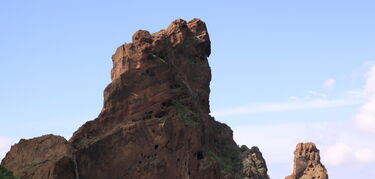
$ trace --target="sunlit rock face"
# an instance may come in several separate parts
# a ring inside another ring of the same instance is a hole
[[[327,171],[323,164],[320,161],[320,156],[319,151],[316,147],[314,143],[299,143],[296,147],[296,149],[294,153],[294,164],[293,173],[289,176],[284,179],[328,179],[328,176]]]

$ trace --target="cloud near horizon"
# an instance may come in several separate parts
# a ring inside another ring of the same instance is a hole
[[[293,152],[296,144],[300,142],[314,142],[320,150],[323,164],[325,164],[329,171],[338,171],[343,167],[351,167],[355,166],[359,167],[370,168],[375,164],[375,140],[373,140],[373,135],[366,135],[364,132],[371,134],[375,134],[375,64],[369,71],[366,76],[366,82],[361,90],[356,90],[342,91],[344,95],[335,99],[323,93],[312,91],[305,91],[309,96],[305,97],[291,96],[288,101],[275,103],[254,104],[228,108],[220,110],[213,111],[211,115],[218,117],[222,117],[238,115],[246,115],[256,113],[268,113],[292,111],[310,109],[328,108],[341,107],[355,104],[360,105],[358,113],[354,115],[354,119],[350,116],[345,120],[339,119],[323,122],[306,122],[302,121],[285,124],[270,124],[239,126],[233,126],[234,138],[238,144],[257,145],[263,153],[269,167],[270,171],[275,171],[282,163],[290,172],[292,168]],[[333,89],[335,82],[331,80],[330,85],[324,85],[326,89]],[[333,177],[339,173],[334,173]]]
[[[375,157],[373,149],[375,146],[375,142],[371,142],[371,137],[364,137],[353,128],[351,120],[345,121],[321,122],[296,123],[280,124],[270,124],[237,126],[233,126],[234,138],[238,145],[246,144],[249,147],[254,146],[258,146],[265,159],[272,178],[279,178],[283,176],[274,176],[282,166],[282,171],[292,171],[294,154],[293,153],[297,144],[301,142],[314,142],[320,151],[322,163],[327,167],[328,171],[338,170],[343,166],[369,166],[373,165],[375,161]],[[336,178],[337,173],[332,172],[330,177]],[[284,177],[291,173],[283,173]]]
[[[277,112],[295,111],[298,110],[312,109],[327,108],[345,106],[350,105],[359,104],[359,100],[349,99],[335,99],[337,100],[329,99],[313,99],[305,101],[295,101],[296,97],[292,96],[294,101],[281,102],[275,103],[271,103],[255,104],[235,107],[218,110],[212,112],[211,115],[216,117],[231,116],[238,115],[242,115],[254,113]]]

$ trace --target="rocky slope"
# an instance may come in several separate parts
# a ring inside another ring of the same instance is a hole
[[[328,179],[328,176],[327,171],[323,164],[320,161],[320,156],[319,151],[316,147],[314,143],[299,143],[296,147],[296,149],[294,153],[294,164],[293,173],[289,176],[288,176],[284,179]]]
[[[198,19],[194,19],[189,22],[180,19],[174,21],[164,30],[151,34],[147,31],[139,30],[133,35],[131,43],[120,46],[112,57],[113,67],[111,74],[112,81],[106,88],[104,92],[104,105],[102,111],[95,120],[89,121],[77,130],[69,141],[59,136],[49,135],[27,140],[21,140],[18,144],[14,145],[3,160],[1,164],[23,179],[65,179],[142,178],[245,178],[264,179],[268,178],[265,162],[257,148],[241,150],[233,140],[232,131],[227,125],[217,122],[209,114],[209,101],[211,73],[207,58],[210,54],[210,39],[204,22]]]

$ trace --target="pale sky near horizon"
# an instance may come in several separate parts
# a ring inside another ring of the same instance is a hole
[[[86,121],[94,119],[100,111],[103,101],[103,90],[110,81],[111,57],[117,46],[130,41],[133,33],[140,28],[154,32],[167,27],[172,20],[179,18],[187,20],[197,17],[206,22],[212,43],[212,53],[209,59],[212,70],[211,94],[210,101],[212,114],[217,120],[227,123],[233,130],[236,143],[259,146],[266,160],[271,178],[278,179],[289,175],[292,170],[293,151],[297,143],[307,141],[315,142],[321,151],[322,161],[327,168],[331,179],[367,179],[375,177],[375,22],[375,1],[316,0],[256,1],[163,1],[150,2],[124,1],[47,1],[5,0],[0,3],[0,159],[9,149],[10,145],[22,138],[30,138],[50,133],[70,137],[73,132]]]

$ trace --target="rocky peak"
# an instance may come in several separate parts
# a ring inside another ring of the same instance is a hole
[[[4,166],[12,171],[23,179],[61,179],[77,178],[82,179],[111,178],[238,178],[243,177],[243,163],[241,159],[241,151],[233,139],[233,132],[228,126],[216,121],[209,114],[209,101],[211,72],[207,58],[210,54],[210,39],[204,22],[198,19],[194,19],[188,22],[179,19],[174,21],[164,30],[151,34],[147,31],[141,30],[135,32],[130,43],[120,45],[112,57],[113,65],[111,72],[112,81],[104,91],[104,106],[97,118],[87,122],[77,130],[69,141],[57,136],[50,135],[22,141],[12,147],[2,162]],[[266,170],[259,168],[257,161],[261,161],[261,154],[253,148],[243,154],[251,162],[247,162],[245,167],[252,167],[261,172],[252,173],[251,177],[259,178],[258,173],[265,174]]]
[[[194,19],[188,22],[179,19],[172,22],[167,29],[151,34],[147,31],[143,30],[138,30],[132,37],[132,42],[119,46],[112,58],[113,66],[111,73],[112,83],[107,86],[104,93],[104,106],[97,120],[90,121],[84,125],[76,132],[71,140],[73,140],[90,135],[101,135],[121,123],[125,123],[131,121],[138,121],[147,118],[159,118],[163,115],[170,114],[170,104],[181,103],[187,104],[195,110],[200,113],[208,115],[209,111],[209,85],[211,78],[211,72],[207,58],[210,54],[210,42],[205,23],[198,19]]]
[[[165,29],[151,34],[144,30],[138,30],[132,37],[132,42],[124,44],[118,47],[112,57],[113,65],[111,72],[111,83],[104,89],[104,104],[99,116],[95,119],[87,122],[77,130],[69,141],[59,136],[47,135],[27,140],[23,139],[13,146],[1,163],[0,170],[0,175],[12,176],[12,172],[21,179],[91,179],[114,178],[149,178],[162,179],[166,178],[231,179],[245,178],[250,179],[269,179],[266,163],[261,153],[257,147],[247,148],[246,146],[238,147],[233,138],[233,131],[225,124],[219,122],[210,116],[209,100],[211,75],[211,70],[207,59],[211,53],[209,37],[205,23],[199,19],[194,19],[188,22],[178,18]],[[320,161],[319,151],[313,143],[299,143],[295,151],[294,166],[293,173],[286,179],[328,179],[327,171]]]
[[[327,171],[323,164],[320,161],[320,156],[319,151],[314,143],[301,143],[297,144],[296,149],[294,152],[294,164],[293,173],[289,176],[285,178],[287,179],[328,179],[328,176]]]

